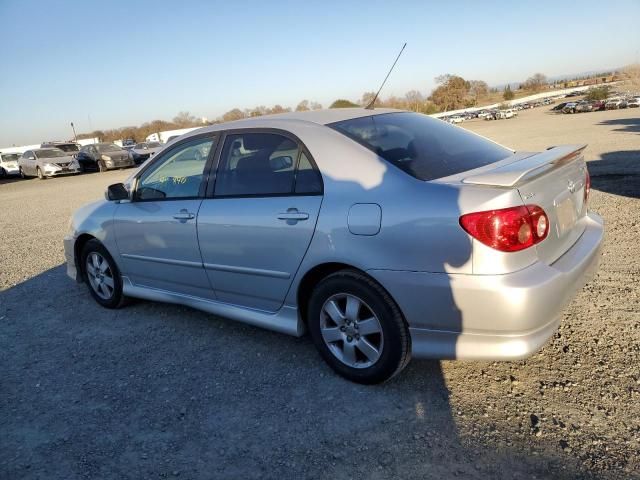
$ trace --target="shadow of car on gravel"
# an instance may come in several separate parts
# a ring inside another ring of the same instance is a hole
[[[634,198],[640,198],[640,150],[634,150],[632,151],[614,151],[601,154],[601,160],[594,160],[586,163],[591,177],[591,185],[593,189],[612,194]]]
[[[481,435],[460,438],[450,402],[450,389],[465,389],[464,385],[447,386],[439,361],[414,361],[402,375],[382,385],[370,387],[354,384],[336,376],[321,362],[308,337],[294,338],[222,319],[186,307],[139,301],[122,310],[106,310],[94,303],[84,287],[68,280],[62,264],[0,293],[0,362],[3,370],[0,406],[3,436],[0,452],[0,478],[145,478],[150,476],[276,478],[288,475],[297,478],[448,478],[455,476],[470,478],[588,478],[573,460],[552,455],[533,456],[514,438],[512,448],[500,449],[485,442]]]
[[[640,117],[633,118],[624,118],[604,120],[597,125],[620,126],[620,128],[616,128],[612,131],[627,132],[636,133],[640,133]]]

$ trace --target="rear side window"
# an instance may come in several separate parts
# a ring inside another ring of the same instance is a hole
[[[426,181],[445,177],[493,163],[510,156],[513,152],[492,142],[458,127],[450,125],[445,122],[420,114],[403,112],[384,114],[358,118],[334,123],[329,126],[367,147],[386,160],[415,178]]]
[[[266,133],[246,133],[227,136],[222,153],[215,188],[215,196],[280,195],[293,193],[295,167],[299,152],[299,148],[296,142],[282,135]]]

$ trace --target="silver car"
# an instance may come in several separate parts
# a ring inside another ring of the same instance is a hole
[[[19,172],[22,177],[36,176],[42,180],[48,177],[80,173],[80,167],[74,155],[63,151],[57,148],[42,148],[25,151],[18,160]]]
[[[387,109],[337,109],[260,117],[198,129],[162,149],[123,184],[109,186],[104,200],[86,206],[74,213],[69,234],[64,241],[68,274],[79,282],[85,281],[94,300],[108,308],[120,307],[127,296],[186,305],[235,320],[297,336],[308,331],[322,356],[337,373],[362,384],[381,382],[400,372],[412,358],[507,360],[525,358],[540,349],[557,328],[564,307],[598,267],[603,231],[602,218],[588,211],[589,177],[582,154],[584,146],[560,146],[538,153],[515,152],[475,134],[424,115]]]

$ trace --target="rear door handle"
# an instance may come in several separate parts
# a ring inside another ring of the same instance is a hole
[[[195,218],[195,214],[189,212],[185,210],[181,210],[180,212],[173,215],[173,218],[177,220],[183,220],[181,221],[189,220]]]
[[[301,212],[295,211],[290,211],[283,213],[278,214],[278,219],[282,220],[297,221],[301,221],[306,220],[310,217],[308,213]]]

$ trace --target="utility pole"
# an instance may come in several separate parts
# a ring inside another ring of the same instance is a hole
[[[72,128],[74,136],[74,140],[77,144],[77,136],[75,130],[74,124],[72,121],[70,124]]]

